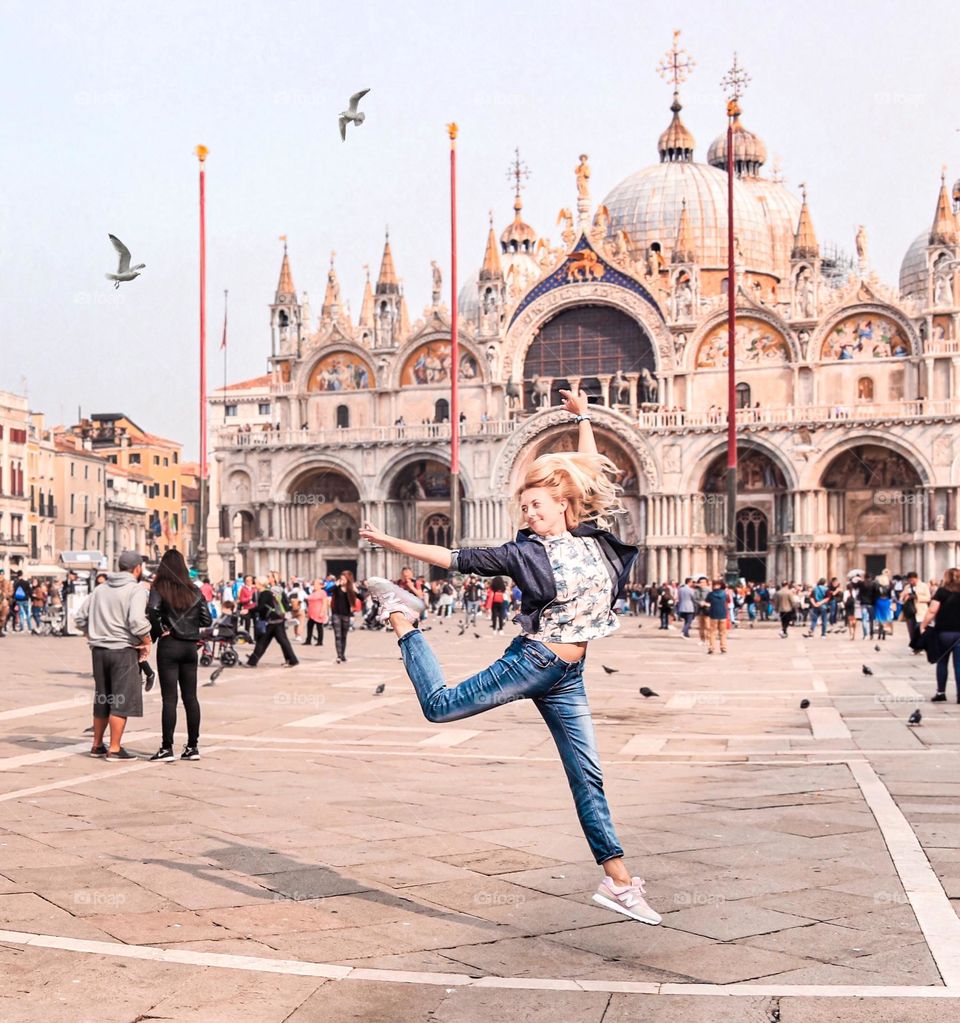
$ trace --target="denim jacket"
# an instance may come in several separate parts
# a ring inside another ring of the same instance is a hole
[[[537,633],[542,612],[557,596],[556,583],[546,549],[528,528],[517,533],[516,540],[499,547],[458,549],[452,552],[451,569],[467,574],[508,576],[519,584],[522,592],[521,612],[515,620],[520,623],[524,632]],[[569,531],[575,537],[594,537],[597,541],[611,580],[611,607],[622,593],[639,552],[636,546],[624,543],[611,533],[589,524],[582,524]]]

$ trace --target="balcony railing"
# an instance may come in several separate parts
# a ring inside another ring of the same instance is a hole
[[[4,544],[8,546],[20,546],[27,547],[28,545],[26,538],[22,535],[18,534],[11,535],[0,533],[0,544]]]
[[[890,402],[859,402],[852,404],[839,403],[832,405],[797,405],[782,407],[744,408],[736,410],[737,426],[752,427],[773,427],[855,421],[859,422],[892,419],[940,418],[960,415],[960,399],[931,400],[918,399]],[[709,411],[646,411],[638,414],[637,421],[641,428],[656,430],[676,430],[700,428],[725,428],[727,420],[726,408]]]
[[[862,422],[896,419],[906,420],[930,418],[960,417],[960,399],[929,400],[928,398],[902,401],[841,403],[830,405],[801,405],[737,409],[737,425],[746,428],[776,428],[833,423]],[[222,448],[357,445],[411,441],[441,441],[451,439],[450,422],[438,423],[324,429],[320,431],[257,429],[248,432],[238,429],[219,430],[216,447]],[[641,430],[662,431],[680,431],[690,429],[726,429],[726,408],[693,412],[677,410],[642,411],[631,415],[624,407],[616,410],[631,419]],[[520,420],[494,420],[484,423],[464,423],[460,436],[466,440],[508,436],[517,429]]]
[[[334,428],[317,431],[301,430],[252,430],[248,432],[235,429],[218,431],[217,447],[268,447],[338,445],[389,443],[404,441],[449,440],[451,435],[451,423],[440,423]],[[464,423],[459,434],[465,439],[507,435],[515,429],[516,424],[509,420],[492,420],[485,423]]]

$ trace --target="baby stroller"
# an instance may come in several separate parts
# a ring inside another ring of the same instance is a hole
[[[231,619],[232,615],[215,622],[212,626],[201,630],[201,637],[203,641],[203,646],[200,653],[199,664],[206,667],[212,664],[214,660],[218,659],[223,667],[231,667],[237,665],[239,661],[239,656],[236,649],[237,631]]]

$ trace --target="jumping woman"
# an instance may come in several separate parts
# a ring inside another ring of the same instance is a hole
[[[434,723],[459,720],[518,699],[532,698],[554,738],[571,789],[580,823],[592,852],[605,875],[592,899],[602,906],[648,924],[660,924],[661,918],[644,900],[644,880],[632,876],[625,865],[604,792],[593,726],[584,685],[583,670],[588,641],[609,635],[619,627],[612,608],[628,578],[638,551],[602,528],[606,516],[623,512],[614,480],[620,473],[610,460],[598,454],[589,419],[586,395],[562,391],[565,409],[574,414],[579,425],[578,453],[542,455],[532,463],[514,497],[525,524],[514,541],[495,548],[448,549],[389,536],[366,523],[359,535],[374,544],[443,568],[468,574],[508,576],[521,586],[521,635],[514,639],[497,662],[455,686],[447,687],[437,659],[416,624],[424,605],[415,596],[383,578],[368,579],[368,584],[381,609],[380,614],[398,636],[402,658],[426,718]]]

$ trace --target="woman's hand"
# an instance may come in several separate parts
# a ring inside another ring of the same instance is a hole
[[[394,538],[369,523],[364,523],[359,532],[359,538],[377,546],[391,549]]]
[[[588,407],[588,400],[587,396],[583,391],[579,391],[576,396],[571,391],[562,389],[558,392],[564,399],[563,408],[567,411],[575,415],[581,415],[586,414]]]

